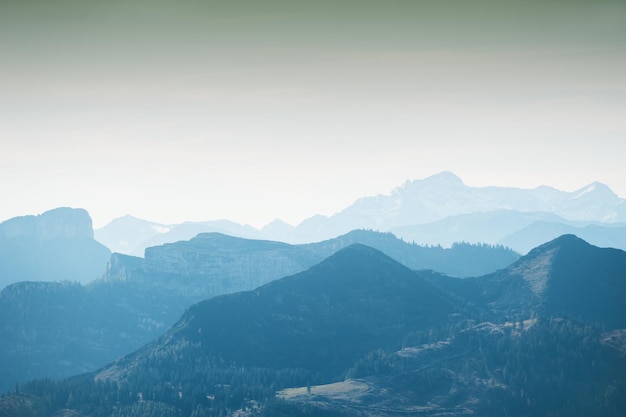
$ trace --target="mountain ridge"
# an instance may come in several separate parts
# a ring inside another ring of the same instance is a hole
[[[26,292],[19,283],[14,285],[16,303],[9,303],[0,297],[0,309],[4,312],[0,317],[0,365],[5,371],[0,377],[0,387],[12,387],[21,376],[37,377],[60,377],[99,367],[121,355],[150,341],[176,322],[187,307],[202,300],[221,294],[250,290],[272,281],[307,269],[344,247],[359,242],[375,246],[409,267],[435,269],[446,266],[444,273],[460,272],[463,276],[476,275],[481,271],[492,271],[506,266],[519,258],[515,252],[499,247],[460,245],[450,249],[421,247],[404,242],[392,235],[368,231],[355,231],[328,241],[305,245],[291,245],[283,242],[243,239],[217,233],[201,234],[188,241],[167,244],[146,250],[147,258],[141,258],[116,253],[112,254],[104,277],[85,286],[68,287],[65,294],[53,285],[40,285]],[[35,300],[46,299],[47,310],[43,312]],[[31,332],[13,332],[17,323]],[[65,340],[75,340],[75,348],[65,346]],[[49,359],[50,367],[34,366]],[[42,313],[37,316],[23,313],[33,310]],[[52,327],[47,321],[57,323]],[[45,344],[45,349],[36,348]]]
[[[385,417],[405,413],[460,416],[471,415],[594,415],[621,416],[626,408],[625,358],[619,349],[619,336],[626,326],[623,302],[626,291],[626,251],[594,247],[576,236],[564,235],[536,248],[507,268],[481,277],[461,279],[428,272],[412,271],[374,248],[351,244],[303,272],[278,279],[254,290],[218,296],[190,306],[170,330],[148,344],[93,373],[55,383],[25,384],[25,392],[57,392],[57,397],[30,394],[38,406],[52,414],[61,410],[79,415],[107,415],[115,408],[121,415],[138,416],[147,413],[147,402],[155,415],[237,415],[260,416],[317,415]],[[0,409],[14,403],[16,396],[0,399]]]
[[[334,369],[343,369],[372,348],[372,343],[387,339],[393,345],[400,346],[404,334],[436,320],[446,320],[458,307],[441,292],[417,274],[375,249],[354,243],[307,270],[269,283],[254,290],[214,297],[191,306],[169,332],[144,349],[156,349],[155,353],[143,353],[148,356],[157,355],[157,351],[168,351],[170,346],[199,346],[206,350],[205,354],[217,360],[236,363],[241,366],[307,369],[307,363],[316,363],[315,372],[335,374]],[[96,380],[120,373],[105,369],[96,373]],[[379,312],[393,307],[402,314],[380,316]],[[332,335],[333,352],[325,342]],[[367,326],[378,321],[376,331]],[[131,354],[131,368],[136,365]],[[296,338],[298,348],[294,351]],[[116,361],[115,368],[122,364]]]
[[[445,171],[423,179],[409,180],[387,193],[358,198],[352,204],[329,216],[317,214],[306,219],[294,226],[281,221],[274,221],[259,229],[237,224],[226,225],[215,222],[198,222],[187,225],[189,231],[178,237],[188,239],[201,232],[216,231],[248,238],[261,238],[284,241],[290,243],[310,243],[329,239],[356,229],[372,229],[384,232],[402,228],[414,227],[440,221],[449,217],[499,210],[508,210],[522,213],[543,213],[547,216],[556,216],[568,223],[578,221],[612,223],[626,222],[626,201],[619,197],[606,185],[596,181],[571,192],[563,191],[544,185],[533,188],[521,188],[496,186],[476,187],[466,185],[460,178],[451,172]],[[177,239],[154,233],[153,237],[160,239],[151,241],[149,237],[124,253],[141,255],[144,247]],[[486,242],[470,237],[469,242],[498,243],[498,239]],[[422,243],[433,244],[445,244],[433,240]],[[96,236],[100,235],[107,226],[96,231]],[[508,235],[519,229],[509,230]],[[500,240],[507,235],[499,235]]]

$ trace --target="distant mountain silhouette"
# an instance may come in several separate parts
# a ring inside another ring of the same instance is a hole
[[[469,213],[450,216],[430,223],[394,227],[390,231],[402,239],[424,245],[440,245],[448,247],[457,242],[483,243],[507,245],[503,238],[516,232],[528,226],[537,221],[548,221],[565,224],[570,222],[552,213],[534,212],[527,212],[505,209],[499,209],[490,211]],[[557,235],[538,242],[534,247],[559,236]],[[519,251],[518,246],[508,246],[515,250]],[[527,249],[522,253],[526,253],[533,247]]]
[[[95,231],[96,239],[107,246],[114,252],[143,257],[146,248],[179,241],[188,240],[201,233],[215,232],[245,238],[261,238],[262,234],[250,226],[243,226],[227,220],[220,220],[201,222],[186,222],[181,224],[169,225],[160,224],[136,218],[132,216],[125,216],[114,220],[105,226]]]
[[[506,187],[473,187],[465,185],[461,179],[451,172],[443,172],[424,179],[408,181],[387,194],[360,198],[348,207],[330,216],[315,215],[294,226],[275,220],[260,230],[224,220],[173,225],[159,225],[152,228],[151,237],[146,231],[146,221],[138,221],[137,226],[119,227],[124,218],[115,220],[103,228],[96,231],[96,236],[112,250],[141,257],[146,247],[182,240],[188,240],[199,233],[216,232],[247,238],[277,240],[295,244],[317,242],[330,239],[356,229],[367,229],[385,232],[390,231],[407,240],[422,244],[449,246],[456,242],[500,244],[501,240],[536,221],[545,221],[581,226],[593,223],[626,223],[626,202],[602,183],[594,182],[574,192],[565,192],[546,186],[529,189]],[[135,243],[134,236],[142,236],[141,243]],[[119,242],[127,242],[125,247],[120,246]]]
[[[626,250],[626,225],[620,224],[596,224],[578,225],[568,224],[565,222],[536,221],[521,229],[499,240],[498,243],[512,248],[521,253],[525,254],[533,248],[564,234],[573,234],[596,246],[605,247],[610,247],[618,249]]]
[[[131,254],[140,251],[140,256],[143,256],[143,249],[142,244],[157,235],[169,232],[172,226],[156,223],[127,215],[113,220],[105,226],[94,231],[95,239],[106,246],[113,252]]]
[[[370,228],[383,231],[389,231],[399,227],[426,224],[452,216],[501,210],[511,210],[522,212],[549,213],[571,220],[607,222],[617,222],[626,221],[626,204],[605,185],[595,182],[573,192],[566,192],[545,186],[529,189],[502,187],[474,187],[466,186],[459,177],[448,171],[421,180],[409,181],[393,190],[390,194],[362,198],[340,212],[328,217],[318,215],[304,221],[293,231],[290,241],[297,242],[315,241],[338,235],[350,230],[361,228]],[[479,239],[468,239],[473,242]]]
[[[348,378],[330,384],[295,387],[277,392],[279,401],[269,401],[264,415],[284,416],[301,414],[305,415],[389,417],[401,415],[458,416],[527,416],[531,415],[584,416],[596,415],[620,417],[626,409],[624,374],[626,370],[626,356],[618,354],[604,342],[605,337],[597,330],[564,318],[540,319],[516,323],[497,323],[484,322],[444,337],[427,338],[415,345],[393,352],[376,351],[359,360],[348,373]]]
[[[36,216],[25,216],[13,218],[0,223],[0,288],[17,281],[59,281],[66,280],[87,283],[103,276],[111,253],[107,248],[93,239],[92,221],[85,209],[57,208]]]

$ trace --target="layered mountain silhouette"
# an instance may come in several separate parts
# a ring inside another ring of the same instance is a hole
[[[552,213],[538,212],[525,212],[508,209],[499,209],[488,211],[454,215],[429,223],[394,227],[390,231],[406,240],[415,242],[424,245],[440,245],[448,247],[457,242],[469,242],[500,243],[505,236],[509,236],[523,229],[536,222],[544,221],[559,224],[570,224],[567,220]],[[525,250],[524,254],[535,247],[561,235],[557,234],[545,240],[541,240],[535,245]],[[517,247],[523,242],[512,241],[510,247],[517,251]]]
[[[303,415],[388,416],[400,414],[427,415],[596,415],[621,416],[626,410],[626,357],[619,341],[626,325],[623,304],[626,286],[626,252],[595,247],[570,234],[537,247],[506,269],[477,278],[460,279],[429,272],[414,272],[378,251],[358,244],[343,249],[308,270],[270,283],[253,290],[211,298],[189,308],[169,331],[142,348],[93,373],[55,383],[46,381],[22,385],[21,392],[0,401],[4,410],[17,410],[20,399],[31,404],[26,408],[83,415],[107,415],[114,411],[126,415]]]
[[[141,256],[145,248],[159,244],[189,239],[201,232],[218,232],[246,238],[275,240],[293,243],[309,243],[330,239],[356,229],[369,229],[385,232],[389,231],[406,240],[426,245],[442,245],[448,247],[457,242],[507,244],[518,252],[525,253],[537,245],[559,236],[559,234],[530,236],[527,240],[506,238],[538,221],[562,224],[566,226],[583,227],[593,224],[616,225],[626,222],[626,202],[605,185],[595,182],[573,192],[567,192],[544,186],[531,189],[504,187],[473,187],[465,185],[459,177],[448,171],[420,180],[408,181],[387,194],[361,198],[348,207],[331,216],[316,215],[293,227],[277,219],[259,230],[227,221],[188,223],[177,225],[159,225],[136,219],[121,218],[96,231],[96,237],[114,251]],[[610,240],[611,230],[606,230],[608,237],[601,233],[585,234],[591,243],[603,246]],[[572,229],[563,233],[576,233]],[[131,236],[142,236],[138,240]],[[126,242],[124,247],[119,242]]]
[[[106,247],[94,240],[91,217],[84,209],[58,208],[35,216],[25,216],[13,218],[0,223],[0,289],[11,283],[22,281],[75,281],[87,283],[103,276],[111,253]]]
[[[311,373],[319,373],[322,379],[337,377],[360,357],[377,348],[400,347],[404,335],[433,325],[447,322],[450,316],[461,311],[461,306],[439,289],[417,274],[377,250],[361,245],[353,245],[342,250],[305,272],[275,281],[252,291],[216,297],[191,307],[172,330],[138,352],[101,371],[96,375],[97,379],[132,377],[133,369],[142,369],[147,357],[170,356],[171,366],[187,346],[210,361],[233,363],[239,366],[284,369],[288,368],[303,369]]]
[[[626,227],[622,224],[590,224],[582,225],[563,222],[536,221],[523,228],[499,240],[498,243],[508,247],[513,248],[520,253],[526,253],[533,248],[564,234],[573,234],[596,246],[605,247],[609,247],[626,250]]]
[[[143,257],[146,248],[179,241],[188,240],[202,233],[219,233],[232,236],[251,239],[262,239],[264,235],[250,226],[243,226],[227,220],[220,220],[201,222],[188,222],[172,225],[166,225],[148,221],[131,216],[125,216],[112,221],[95,232],[95,238],[115,252],[134,256]]]
[[[421,180],[409,181],[393,190],[389,195],[381,195],[359,199],[352,205],[330,217],[316,216],[304,221],[294,230],[293,241],[319,240],[330,234],[335,235],[357,228],[371,228],[383,231],[392,231],[405,226],[422,225],[438,221],[448,217],[475,213],[496,212],[500,210],[508,210],[524,213],[543,213],[544,217],[557,216],[571,221],[626,222],[626,204],[605,185],[595,182],[573,192],[566,192],[545,186],[529,189],[502,187],[472,187],[465,185],[459,177],[448,171]],[[467,241],[480,242],[480,234],[476,237],[467,236]],[[483,233],[487,230],[495,231],[498,227],[479,228]],[[444,244],[438,241],[418,241],[423,243]],[[399,234],[410,241],[414,236]],[[497,243],[497,240],[489,240],[484,243]],[[507,224],[515,219],[505,220]],[[466,239],[454,239],[458,241]]]
[[[190,240],[148,248],[144,258],[113,254],[104,278],[85,286],[67,283],[14,283],[0,292],[0,364],[4,370],[0,377],[0,387],[7,389],[27,379],[47,376],[56,378],[96,369],[108,362],[143,345],[169,328],[190,305],[214,296],[253,289],[279,278],[306,270],[341,249],[355,243],[367,244],[383,251],[411,269],[432,269],[459,276],[479,275],[506,267],[520,257],[506,248],[481,245],[457,245],[450,249],[421,247],[401,241],[392,235],[368,231],[355,231],[331,240],[307,245],[291,245],[280,242],[242,239],[217,233],[202,234]]]

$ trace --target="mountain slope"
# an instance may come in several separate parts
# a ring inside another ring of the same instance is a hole
[[[619,417],[626,413],[626,386],[624,378],[626,371],[626,357],[603,343],[602,336],[598,330],[560,318],[551,320],[536,320],[527,328],[514,327],[510,324],[483,323],[460,332],[451,337],[387,353],[379,352],[358,362],[350,372],[351,378],[333,384],[285,389],[276,393],[279,400],[270,404],[264,415],[278,417],[308,413],[314,415],[390,417],[399,415],[436,416],[508,415],[513,416],[546,415],[568,417],[598,415]]]
[[[0,364],[4,364],[4,372],[0,374],[0,389],[7,389],[34,376],[58,378],[96,369],[158,336],[178,320],[186,307],[216,295],[253,289],[279,278],[306,270],[341,249],[354,243],[363,243],[375,246],[409,267],[415,269],[447,267],[445,272],[463,275],[475,275],[507,266],[518,258],[517,254],[502,248],[462,245],[449,249],[420,247],[403,242],[392,235],[368,231],[355,231],[338,238],[310,245],[291,245],[279,242],[242,239],[216,233],[199,235],[193,239],[146,249],[146,259],[118,254],[112,254],[105,278],[94,282],[85,287],[20,283],[9,287],[0,297]]]
[[[238,366],[281,369],[286,368],[302,369],[320,374],[323,379],[339,377],[357,359],[372,350],[383,347],[399,347],[407,333],[450,321],[452,313],[458,313],[461,307],[444,293],[410,270],[378,251],[362,245],[354,245],[346,248],[305,272],[278,280],[252,291],[217,297],[192,306],[170,332],[136,353],[99,372],[96,378],[119,380],[147,365],[149,358],[162,357],[170,364],[176,357],[188,355],[184,351],[188,347],[211,362],[232,363]]]
[[[626,252],[617,249],[596,247],[573,235],[564,235],[534,249],[514,264],[498,272],[482,277],[470,279],[458,285],[457,292],[463,291],[479,303],[485,303],[499,313],[515,316],[527,317],[531,314],[539,314],[543,316],[565,316],[589,324],[601,324],[609,329],[626,328],[626,310],[621,307],[621,302],[626,296]],[[458,283],[450,284],[454,287]]]
[[[423,415],[440,416],[487,415],[622,416],[626,410],[626,358],[623,351],[625,252],[594,247],[573,236],[566,235],[540,246],[503,271],[476,278],[463,279],[411,271],[377,250],[360,245],[349,246],[304,272],[269,283],[255,290],[216,297],[192,306],[171,330],[142,348],[95,373],[58,382],[34,382],[23,387],[24,393],[0,400],[0,410],[29,401],[46,416],[64,412],[76,415],[183,415],[276,417],[294,415],[365,416]]]
[[[129,283],[122,285],[102,282],[85,286],[69,282],[20,282],[8,286],[0,292],[0,392],[31,379],[45,377],[60,378],[91,371],[160,335],[168,328],[171,322],[170,316],[180,314],[180,310],[173,307],[184,302],[173,295],[151,292]]]

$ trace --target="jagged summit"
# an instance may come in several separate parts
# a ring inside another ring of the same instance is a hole
[[[595,181],[582,188],[573,192],[573,198],[589,197],[591,195],[597,197],[599,196],[610,199],[620,199],[612,190],[609,186],[603,183]]]
[[[454,173],[450,171],[443,171],[433,175],[426,178],[422,181],[426,182],[430,182],[450,184],[464,185],[462,179]]]
[[[450,171],[443,171],[441,172],[422,179],[408,180],[401,186],[396,188],[392,191],[392,194],[402,194],[406,192],[413,192],[417,190],[430,189],[433,187],[463,187],[465,185],[460,177]]]
[[[563,191],[544,185],[532,189],[498,186],[486,186],[476,187],[466,185],[461,178],[451,171],[443,171],[425,178],[409,180],[385,193],[357,198],[352,204],[331,215],[316,214],[295,225],[288,224],[281,220],[275,220],[260,229],[223,220],[187,223],[165,226],[128,216],[116,220],[96,231],[96,238],[114,251],[139,256],[143,255],[145,248],[165,243],[189,239],[201,232],[215,231],[237,236],[258,239],[278,240],[290,243],[310,243],[330,239],[356,229],[370,229],[393,232],[404,238],[424,244],[441,244],[447,246],[451,243],[438,240],[442,232],[450,235],[452,243],[461,241],[480,243],[500,244],[501,240],[532,223],[532,218],[541,215],[569,224],[576,222],[602,222],[615,224],[626,221],[626,203],[605,184],[594,182],[574,192]],[[501,221],[503,227],[492,225],[488,222],[477,228],[469,218],[463,221],[469,226],[460,229],[454,217],[488,213],[496,213],[505,210],[515,214],[511,221]],[[534,239],[531,244],[522,242],[526,250],[557,235],[553,234],[543,239]],[[440,221],[429,230],[422,227]],[[124,227],[112,227],[124,221]],[[595,244],[601,241],[591,239]],[[415,231],[409,228],[422,228]]]
[[[626,328],[626,311],[621,306],[626,296],[626,251],[610,248],[600,248],[592,245],[572,234],[565,234],[532,250],[509,267],[496,273],[477,279],[483,289],[487,289],[487,297],[496,309],[506,308],[515,313],[528,314],[532,312],[548,316],[557,315],[564,315],[579,321],[592,324],[601,323],[608,328]]]

